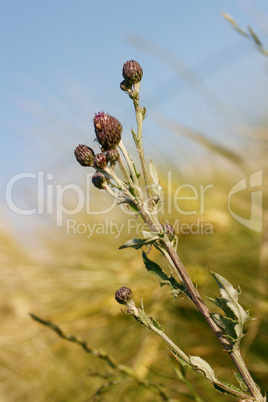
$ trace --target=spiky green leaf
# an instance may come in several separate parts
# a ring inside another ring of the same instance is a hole
[[[240,289],[236,290],[227,279],[216,273],[212,273],[212,275],[216,281],[220,289],[221,297],[214,300],[215,304],[216,304],[225,312],[225,317],[221,317],[216,315],[216,319],[221,327],[225,330],[227,337],[233,339],[233,347],[235,348],[239,347],[241,340],[243,336],[243,327],[246,321],[250,319],[248,314],[238,302],[239,297],[241,293]]]
[[[137,249],[139,249],[146,245],[150,245],[151,244],[156,240],[158,239],[157,235],[155,238],[147,239],[143,239],[135,238],[127,241],[122,245],[118,248],[121,249],[127,248],[131,247]]]
[[[198,371],[198,372],[204,376],[212,382],[213,382],[216,380],[216,376],[213,370],[209,364],[199,356],[190,356],[190,362],[194,370]]]
[[[212,314],[214,320],[219,326],[226,334],[226,336],[232,343],[236,341],[236,334],[234,329],[234,325],[237,323],[235,321],[226,317],[224,317],[219,314],[215,313],[216,314]]]
[[[143,251],[142,255],[145,266],[148,272],[157,277],[159,281],[160,285],[160,287],[165,285],[169,286],[172,290],[172,293],[175,297],[180,293],[185,293],[185,289],[183,285],[179,284],[175,279],[174,277],[168,277],[168,275],[163,271],[159,265],[149,259],[145,252]]]

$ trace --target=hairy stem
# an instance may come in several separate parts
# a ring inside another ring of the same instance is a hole
[[[139,188],[139,184],[134,167],[134,163],[133,162],[129,156],[129,155],[122,141],[123,140],[121,140],[118,146],[118,147],[121,151],[125,159],[130,171],[131,176],[131,180],[137,188]]]
[[[129,184],[132,180],[129,173],[126,168],[122,159],[120,155],[117,162],[122,173],[125,179]]]
[[[155,333],[163,339],[167,343],[169,347],[176,356],[187,365],[195,369],[191,361],[191,357],[186,354],[167,336],[163,330],[154,325],[154,322],[145,312],[142,304],[142,309],[136,307],[134,301],[132,300],[127,304],[129,307],[127,313],[132,315],[143,325]],[[209,380],[214,384],[215,388],[216,387],[240,398],[244,398],[249,399],[248,395],[240,391],[238,391],[232,388],[215,378]],[[260,402],[263,399],[259,399]]]
[[[137,133],[135,136],[133,132],[133,137],[136,145],[140,160],[144,179],[145,184],[148,198],[150,198],[150,180],[146,164],[143,148],[142,134],[143,118],[143,114],[141,108],[140,108],[138,99],[134,99],[133,102],[135,110],[136,119],[137,127]],[[135,83],[134,88],[137,92],[139,95],[140,83],[140,82],[136,84]]]

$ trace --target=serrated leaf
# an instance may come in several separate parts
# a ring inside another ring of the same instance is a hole
[[[132,247],[136,249],[139,249],[145,245],[150,244],[151,242],[151,241],[144,239],[135,238],[130,240],[129,240],[124,243],[124,244],[119,247],[119,249],[122,249]]]
[[[250,319],[248,314],[238,302],[239,297],[241,293],[240,289],[236,290],[227,279],[216,273],[212,273],[212,275],[216,281],[220,289],[221,299],[216,299],[215,302],[222,308],[226,315],[226,319],[228,320],[228,324],[231,324],[235,332],[236,339],[233,346],[238,347],[240,343],[243,336],[243,329],[244,323]],[[233,337],[233,331],[228,332],[229,330],[227,325],[226,327],[226,331],[229,336]],[[228,310],[231,310],[231,314],[228,314]],[[224,321],[222,319],[222,324]],[[227,324],[227,321],[224,322]]]
[[[163,234],[155,232],[150,232],[143,230],[142,232],[141,230],[142,236],[143,234],[144,239],[153,241],[157,239],[159,239],[159,237],[163,237]]]
[[[220,316],[222,315],[215,313],[213,314],[212,314],[214,321],[218,324],[220,328],[224,330],[227,335],[228,338],[232,343],[236,341],[236,333],[234,329],[234,326],[236,323],[237,322],[227,317]]]
[[[166,285],[170,287],[171,287],[172,291],[176,291],[177,292],[176,296],[180,293],[185,293],[185,289],[183,285],[179,284],[173,277],[168,277],[168,275],[163,271],[159,265],[149,259],[145,252],[143,250],[142,255],[146,270],[158,278],[161,287],[162,286]]]
[[[233,312],[228,306],[226,303],[226,300],[225,300],[221,298],[212,298],[206,297],[213,302],[220,308],[223,310],[226,316],[234,321],[236,321],[236,316]]]
[[[199,356],[190,356],[190,363],[192,364],[193,368],[193,369],[197,371],[208,379],[212,382],[216,381],[216,376],[213,370],[209,364]]]

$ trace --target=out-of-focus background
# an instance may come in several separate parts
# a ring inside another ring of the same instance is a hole
[[[153,158],[164,188],[160,214],[175,226],[179,239],[179,254],[203,296],[217,296],[219,292],[209,270],[216,271],[242,289],[241,302],[255,320],[247,324],[242,350],[250,371],[263,390],[268,390],[267,344],[268,340],[267,265],[268,230],[267,205],[267,143],[268,59],[259,53],[253,42],[235,32],[220,14],[221,10],[231,14],[243,29],[251,26],[267,46],[268,7],[265,1],[200,2],[190,1],[89,1],[0,1],[1,57],[1,120],[1,183],[0,225],[1,247],[0,337],[1,341],[0,400],[4,402],[34,401],[90,401],[105,383],[100,397],[101,401],[161,400],[157,396],[125,378],[108,386],[110,375],[116,374],[106,363],[86,354],[76,345],[67,343],[29,317],[29,312],[55,322],[65,331],[85,338],[91,348],[105,350],[119,362],[130,366],[144,379],[170,386],[170,396],[181,401],[189,401],[189,390],[175,375],[174,369],[177,365],[162,342],[127,316],[123,315],[113,295],[120,286],[131,287],[137,304],[142,296],[147,312],[163,324],[168,335],[188,353],[199,355],[212,365],[220,380],[234,382],[232,363],[193,306],[184,299],[173,299],[166,287],[159,288],[157,280],[144,270],[140,251],[117,249],[123,242],[139,235],[139,221],[114,205],[107,195],[89,185],[92,171],[77,165],[72,152],[79,143],[99,149],[94,137],[92,120],[96,112],[102,110],[116,117],[123,125],[123,141],[132,154],[131,128],[136,126],[131,100],[119,88],[123,63],[131,59],[139,60],[144,72],[141,88],[141,103],[146,106],[148,115],[144,122],[144,144],[146,155]],[[189,372],[187,376],[203,401],[234,400],[218,394],[197,374]],[[165,266],[163,258],[153,251],[149,256],[159,264]]]

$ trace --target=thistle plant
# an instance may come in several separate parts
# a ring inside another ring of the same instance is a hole
[[[92,166],[97,170],[92,180],[95,186],[102,189],[139,215],[148,226],[148,230],[142,232],[142,238],[135,238],[124,243],[120,249],[131,247],[137,249],[148,248],[147,252],[143,251],[142,255],[146,269],[158,277],[161,285],[165,284],[171,288],[173,295],[183,294],[195,305],[232,359],[246,386],[240,391],[219,381],[210,365],[199,356],[191,356],[183,352],[165,333],[162,327],[145,313],[143,303],[139,309],[135,306],[130,289],[123,287],[117,291],[115,297],[118,302],[127,306],[127,314],[131,315],[140,323],[164,339],[174,356],[181,364],[189,366],[212,382],[217,390],[237,396],[241,400],[246,400],[266,401],[251,376],[240,353],[240,344],[243,337],[243,327],[245,322],[249,320],[249,316],[238,301],[241,292],[233,287],[228,280],[215,273],[211,273],[220,288],[221,298],[211,299],[222,310],[223,314],[211,313],[190,278],[176,251],[177,239],[174,229],[171,225],[160,224],[157,212],[162,190],[159,181],[156,169],[152,161],[147,165],[143,150],[142,131],[143,121],[146,116],[146,109],[140,106],[140,84],[143,74],[143,70],[138,62],[132,60],[126,62],[123,67],[123,79],[119,87],[129,96],[133,103],[136,116],[137,130],[132,130],[132,135],[140,160],[145,191],[142,191],[140,175],[124,146],[121,138],[122,126],[116,118],[102,112],[96,114],[94,120],[96,138],[101,147],[103,153],[95,155]],[[165,256],[170,266],[172,274],[169,278],[159,265],[149,259],[148,252],[152,246]],[[116,160],[108,166],[107,157],[105,152],[116,152]],[[116,162],[122,178],[113,170]],[[86,165],[85,161],[77,158],[82,167]],[[76,157],[81,154],[79,146],[75,153]],[[122,157],[117,151],[117,147],[121,151]],[[89,155],[85,155],[85,160],[89,159]],[[248,394],[243,391],[246,387]],[[88,154],[92,153],[89,147]]]
[[[122,125],[116,118],[102,111],[95,114],[94,125],[96,140],[99,145],[100,153],[95,153],[88,145],[79,145],[74,152],[76,158],[81,166],[96,169],[91,181],[96,188],[103,190],[110,196],[117,200],[117,204],[123,204],[136,215],[146,224],[148,229],[141,232],[141,237],[129,240],[118,248],[122,249],[133,248],[141,251],[144,264],[147,271],[157,277],[161,286],[165,285],[170,288],[173,298],[179,301],[178,294],[194,304],[217,337],[223,348],[229,355],[242,379],[240,382],[241,388],[221,382],[211,366],[199,356],[193,356],[182,350],[166,333],[157,320],[146,313],[141,299],[139,308],[135,303],[135,296],[128,287],[122,287],[116,291],[115,296],[116,301],[125,307],[124,313],[133,317],[140,324],[162,338],[171,353],[181,366],[187,366],[201,375],[214,386],[217,391],[227,395],[232,395],[240,401],[267,401],[254,381],[241,355],[240,348],[241,341],[244,336],[244,325],[250,318],[248,313],[239,303],[240,289],[235,289],[228,280],[214,272],[210,272],[220,289],[220,297],[210,299],[222,313],[215,313],[210,311],[193,283],[176,250],[178,241],[174,228],[170,224],[161,223],[158,214],[159,205],[163,189],[160,184],[156,168],[150,159],[148,164],[143,149],[143,122],[146,117],[146,108],[140,105],[140,85],[143,74],[143,70],[138,62],[131,60],[125,63],[123,67],[123,80],[120,85],[121,90],[128,96],[133,104],[136,118],[137,129],[132,131],[132,135],[141,166],[136,167],[123,143],[122,136]],[[170,268],[170,276],[161,267],[149,258],[150,252],[153,247],[166,258]],[[32,316],[39,321],[49,326],[61,335],[61,331],[53,324]],[[75,337],[64,337],[69,340],[74,341]],[[85,343],[76,341],[85,349]],[[167,396],[162,399],[169,400]],[[193,398],[198,401],[198,397]]]

